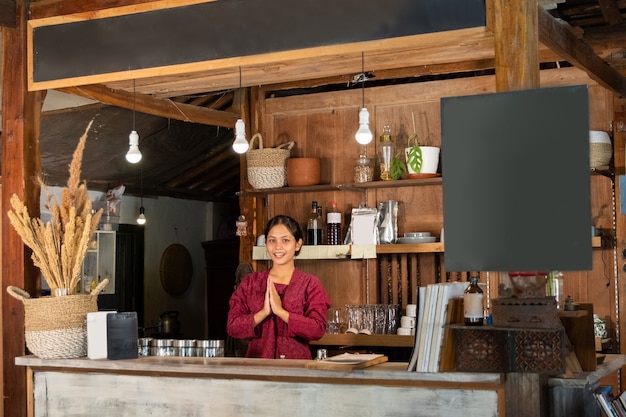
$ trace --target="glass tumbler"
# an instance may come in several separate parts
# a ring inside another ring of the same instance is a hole
[[[346,305],[346,308],[348,316],[348,328],[354,329],[358,331],[358,330],[362,328],[362,311],[359,305]]]
[[[329,309],[327,316],[327,327],[326,332],[330,334],[339,334],[341,330],[342,321],[341,316],[341,309]]]
[[[366,330],[370,332],[370,334],[374,334],[375,330],[375,312],[376,306],[371,304],[361,305],[362,312],[363,316],[362,327],[358,330]]]
[[[386,332],[387,307],[386,305],[381,304],[377,304],[373,306],[374,310],[374,334],[385,334]]]
[[[398,329],[399,305],[397,304],[390,304],[386,306],[386,312],[387,316],[386,325],[386,334],[396,334]]]

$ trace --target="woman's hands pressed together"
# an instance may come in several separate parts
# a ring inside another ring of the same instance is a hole
[[[267,285],[265,293],[264,304],[263,309],[258,312],[254,315],[254,320],[257,325],[267,318],[272,313],[281,318],[284,322],[288,323],[289,316],[289,312],[282,307],[282,301],[275,287],[274,282],[271,277],[267,277]]]

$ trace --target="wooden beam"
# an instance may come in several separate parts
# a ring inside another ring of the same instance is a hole
[[[626,78],[595,54],[591,46],[578,39],[567,24],[554,18],[546,11],[538,6],[539,40],[566,60],[587,72],[590,77],[595,80],[604,87],[616,92],[622,96],[626,96]]]
[[[0,0],[0,27],[4,26],[9,27],[16,27],[16,5],[15,0]]]
[[[493,0],[493,7],[494,19],[492,19],[494,28],[496,76],[496,91],[503,91],[519,90],[539,87],[539,55],[538,51],[539,45],[537,31],[537,9],[542,7],[537,5],[536,0]]]
[[[598,0],[601,10],[602,14],[605,19],[610,25],[614,25],[622,23],[623,21],[620,10],[615,0]]]
[[[166,118],[201,124],[217,126],[229,128],[233,128],[238,117],[238,114],[175,102],[169,99],[160,99],[145,95],[131,93],[121,90],[115,90],[99,85],[91,85],[87,86],[61,88],[59,91],[91,99],[107,104],[138,111],[144,113]]]

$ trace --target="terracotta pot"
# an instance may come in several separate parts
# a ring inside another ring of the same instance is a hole
[[[316,185],[320,183],[320,167],[321,163],[320,158],[308,158],[303,157],[299,158],[289,158],[287,161],[287,180],[288,186],[294,187],[299,186],[305,186]]]

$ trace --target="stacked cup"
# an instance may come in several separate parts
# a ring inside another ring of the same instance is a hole
[[[406,315],[402,316],[400,322],[401,326],[398,328],[397,333],[399,335],[414,335],[415,333],[417,309],[415,304],[407,304],[406,309]]]

